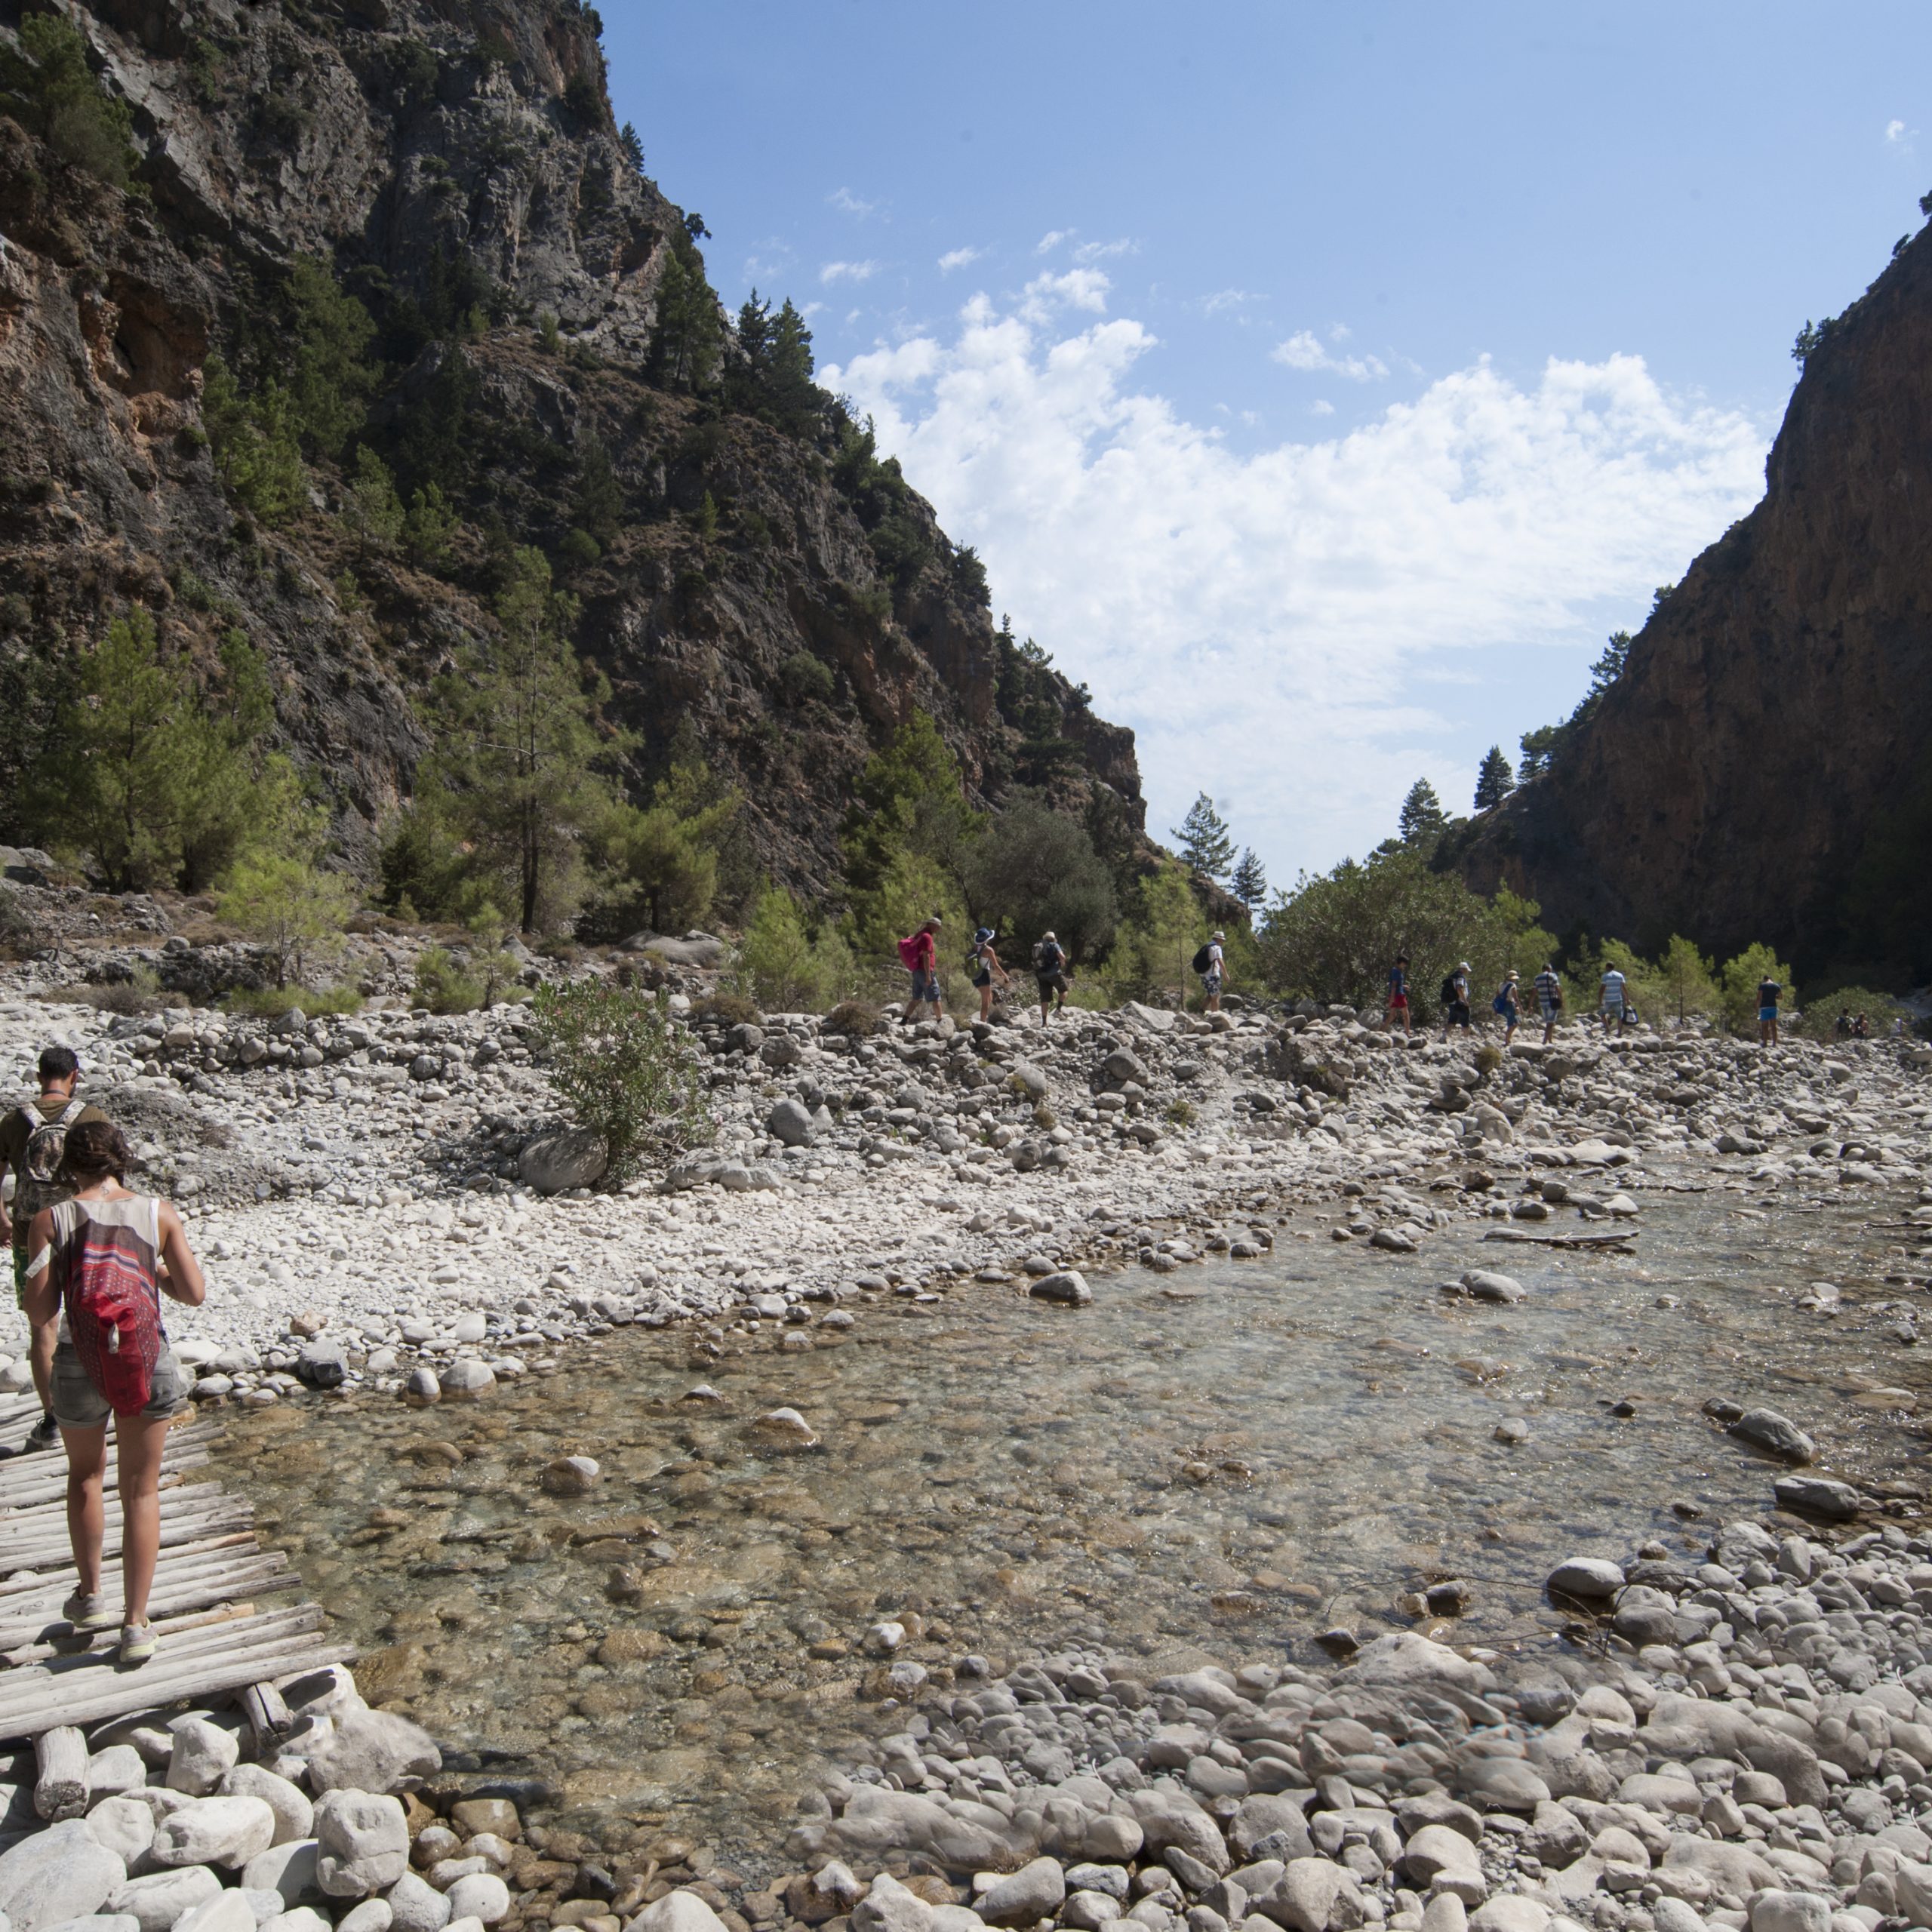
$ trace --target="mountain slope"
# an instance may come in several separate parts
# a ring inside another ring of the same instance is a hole
[[[701,225],[665,200],[610,117],[595,11],[568,0],[98,1],[71,10],[103,91],[130,109],[132,193],[122,192],[25,94],[0,106],[0,811],[18,814],[21,774],[83,649],[133,601],[157,613],[165,644],[211,664],[225,630],[241,628],[269,654],[281,736],[329,797],[342,848],[366,869],[386,819],[409,795],[426,739],[409,700],[481,629],[509,548],[537,546],[579,603],[575,642],[611,679],[613,721],[637,734],[626,783],[643,798],[678,745],[743,788],[756,857],[785,883],[820,890],[835,877],[838,826],[858,766],[916,708],[931,712],[980,797],[1035,781],[1069,811],[1091,803],[1136,840],[1144,817],[1131,734],[1094,717],[1084,693],[994,630],[982,571],[835,405],[806,384],[764,389],[702,280]],[[340,435],[303,430],[299,483],[270,512],[236,477],[303,377],[304,358],[354,392]],[[401,541],[358,493],[364,451],[392,475],[401,503],[439,489],[457,521],[445,543]],[[0,48],[17,69],[23,18],[48,9],[0,0]]]
[[[1877,969],[1897,977],[1932,975],[1932,897],[1925,891],[1926,851],[1932,849],[1932,242],[1922,231],[1811,347],[1767,463],[1764,500],[1696,560],[1634,641],[1624,671],[1558,749],[1549,770],[1474,820],[1438,857],[1483,891],[1503,882],[1541,901],[1552,931],[1623,937],[1647,951],[1676,931],[1727,956],[1756,940],[1771,942],[1802,975]]]

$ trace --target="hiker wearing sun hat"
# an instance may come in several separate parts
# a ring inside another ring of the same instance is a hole
[[[995,929],[983,925],[976,929],[972,950],[967,963],[973,985],[980,992],[981,1021],[990,1020],[994,981],[995,976],[1002,986],[1011,986],[1011,978],[999,960],[994,944]]]
[[[1227,977],[1223,947],[1225,933],[1217,930],[1201,952],[1205,958],[1201,968],[1207,1011],[1217,1013],[1221,1010],[1221,993]]]

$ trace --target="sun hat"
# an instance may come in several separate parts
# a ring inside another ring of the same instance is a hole
[[[976,929],[975,937],[975,944],[983,944],[994,937],[993,929],[988,927],[982,926]]]

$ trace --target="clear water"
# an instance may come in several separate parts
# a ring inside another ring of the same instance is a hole
[[[500,1388],[480,1404],[417,1411],[372,1399],[236,1414],[219,1472],[253,1497],[315,1595],[368,1653],[364,1679],[478,1765],[552,1779],[566,1819],[617,1850],[673,1829],[755,1870],[774,1870],[798,1794],[862,1732],[898,1728],[858,1640],[881,1615],[912,1612],[926,1628],[901,1654],[945,1675],[968,1652],[995,1662],[1079,1641],[1125,1654],[1312,1657],[1318,1632],[1415,1624],[1453,1642],[1504,1647],[1554,1644],[1562,1620],[1538,1595],[1548,1568],[1577,1549],[1624,1553],[1652,1537],[1688,1554],[1727,1514],[1767,1509],[1776,1468],[1719,1433],[1700,1411],[1714,1395],[1777,1407],[1819,1436],[1823,1472],[1870,1484],[1904,1469],[1927,1374],[1884,1310],[1919,1297],[1884,1204],[1649,1190],[1634,1257],[1565,1255],[1481,1243],[1481,1224],[1447,1229],[1413,1258],[1330,1241],[1331,1208],[1306,1209],[1281,1222],[1271,1258],[1096,1276],[1094,1305],[1073,1312],[1030,1302],[1021,1288],[962,1284],[934,1304],[858,1299],[858,1326],[801,1355],[777,1352],[778,1329],[728,1337],[722,1361],[693,1357],[694,1337],[620,1329],[573,1352],[560,1373]],[[1508,1309],[1446,1300],[1433,1285],[1474,1266],[1515,1275],[1529,1297]],[[1404,1595],[1451,1577],[1471,1585],[1468,1611],[1451,1622],[1405,1614]],[[780,1404],[801,1410],[823,1440],[807,1451],[779,1448],[750,1424]],[[575,1453],[602,1465],[592,1494],[567,1500],[539,1487],[546,1464]],[[1835,1318],[1796,1306],[1819,1278],[1845,1291]],[[1494,1432],[1514,1417],[1531,1432],[1512,1447]],[[723,1404],[683,1399],[702,1380]],[[811,1654],[843,1638],[851,1656]]]

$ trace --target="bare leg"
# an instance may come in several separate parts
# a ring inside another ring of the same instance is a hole
[[[78,1591],[83,1596],[97,1595],[100,1589],[103,1530],[103,1477],[106,1431],[105,1424],[92,1429],[63,1428],[62,1434],[68,1463],[66,1510],[71,1546],[78,1577]]]
[[[57,1324],[51,1322],[33,1327],[29,1336],[29,1362],[33,1385],[44,1416],[52,1412],[53,1364],[58,1334]]]
[[[148,1600],[157,1561],[159,1537],[158,1481],[169,1422],[137,1416],[117,1418],[118,1478],[124,1518],[122,1558],[125,1625],[144,1625],[148,1620]]]

